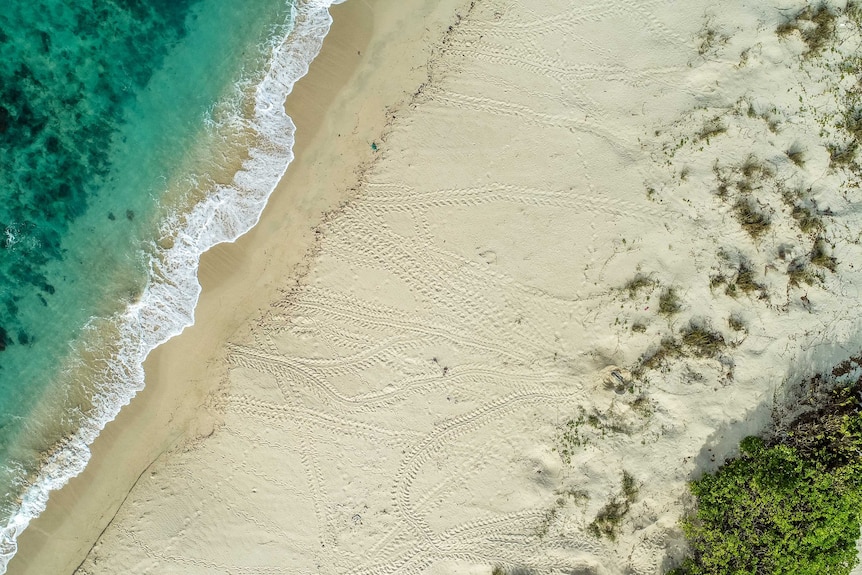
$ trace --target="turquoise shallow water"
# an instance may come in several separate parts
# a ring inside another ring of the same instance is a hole
[[[14,550],[15,535],[44,504],[44,492],[61,484],[87,461],[86,444],[143,383],[140,363],[151,348],[189,325],[199,289],[194,275],[200,253],[218,241],[232,240],[255,222],[269,193],[291,158],[292,125],[280,106],[296,78],[303,74],[329,28],[328,1],[246,0],[12,0],[0,14],[0,317],[0,526],[8,525],[0,540],[0,573]]]
[[[52,377],[51,373],[100,300],[100,281],[114,273],[139,240],[140,225],[133,221],[153,209],[143,190],[123,186],[113,171],[112,142],[121,129],[126,114],[170,49],[187,34],[184,22],[192,1],[181,0],[147,8],[139,2],[117,3],[14,2],[0,14],[0,39],[4,52],[0,63],[0,227],[3,231],[0,260],[0,461],[9,460],[10,444]],[[70,235],[87,220],[89,230],[71,242]],[[118,207],[106,213],[106,203]]]

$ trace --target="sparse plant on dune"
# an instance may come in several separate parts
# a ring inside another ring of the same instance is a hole
[[[522,566],[503,567],[502,565],[495,565],[492,569],[491,575],[535,575],[536,572],[528,567]]]
[[[741,198],[734,204],[734,211],[738,221],[743,228],[753,239],[757,239],[765,233],[769,229],[771,222],[769,217],[763,213],[762,208],[756,206],[753,200],[746,198]]]
[[[848,142],[840,144],[833,143],[827,144],[827,148],[830,154],[830,166],[835,167],[844,167],[851,166],[854,162],[859,144],[855,139]]]
[[[837,267],[837,259],[829,254],[829,249],[826,243],[822,238],[818,238],[815,242],[810,255],[811,263],[820,267],[827,269],[832,272],[835,272]]]
[[[595,518],[588,526],[588,531],[597,538],[605,536],[614,542],[618,535],[622,520],[629,511],[633,503],[637,500],[638,488],[635,478],[628,472],[624,470],[621,479],[621,492],[613,496],[610,500],[597,514]]]
[[[797,287],[804,283],[808,285],[814,285],[822,280],[821,276],[815,271],[811,269],[808,259],[804,257],[800,257],[793,260],[788,266],[787,271],[790,286]]]
[[[751,179],[756,177],[765,179],[774,176],[774,171],[770,166],[762,161],[753,154],[750,154],[742,164],[739,169],[745,179]]]
[[[650,289],[655,286],[655,281],[645,274],[638,273],[624,285],[623,289],[627,291],[630,298],[636,297],[641,290]]]
[[[737,314],[733,314],[728,317],[728,325],[732,330],[738,332],[747,330],[744,320]]]
[[[697,42],[697,51],[699,56],[704,57],[715,53],[719,48],[727,43],[729,39],[727,35],[719,31],[713,22],[711,18],[707,18],[703,26],[698,35]]]
[[[789,160],[798,167],[802,168],[805,164],[805,151],[802,147],[797,145],[792,145],[785,153]]]
[[[722,334],[710,328],[709,323],[705,320],[696,320],[692,319],[680,332],[680,337],[666,336],[661,340],[658,346],[642,355],[638,362],[632,370],[632,376],[640,378],[649,370],[656,370],[666,368],[670,361],[674,359],[689,357],[704,359],[718,359],[727,347],[727,342]]]
[[[746,294],[750,294],[755,291],[760,292],[761,297],[766,297],[766,288],[763,284],[756,281],[753,268],[751,264],[747,259],[742,259],[738,265],[735,278],[734,285]]]
[[[640,377],[648,370],[655,370],[666,366],[671,359],[677,358],[682,356],[682,348],[678,341],[673,337],[667,336],[662,339],[660,343],[655,349],[644,354],[635,367],[632,372],[635,377]]]
[[[792,17],[778,26],[776,32],[782,39],[798,33],[805,44],[807,49],[806,56],[810,57],[815,56],[822,52],[835,36],[837,15],[824,1],[815,5],[810,5],[804,8]]]
[[[702,320],[697,321],[693,320],[682,331],[682,342],[691,352],[695,356],[701,358],[714,358],[724,351],[727,346],[725,339],[720,333],[711,329],[706,321]]]
[[[710,276],[710,288],[714,290],[723,285],[725,294],[735,298],[741,295],[752,295],[756,292],[759,299],[768,299],[769,295],[766,286],[756,280],[754,270],[750,261],[746,258],[742,258],[732,271],[725,272],[721,271]]]
[[[822,230],[823,226],[822,222],[815,210],[799,205],[794,205],[791,212],[791,215],[797,223],[801,231],[805,233],[813,233]]]
[[[722,118],[715,118],[705,122],[702,128],[696,135],[696,139],[705,141],[709,143],[711,139],[724,133],[727,131],[727,127],[721,119]]]
[[[682,303],[674,287],[668,287],[663,290],[659,298],[659,313],[669,316],[678,313],[682,308]]]

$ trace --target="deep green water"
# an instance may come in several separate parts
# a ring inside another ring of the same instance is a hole
[[[236,169],[223,156],[233,150],[230,140],[261,140],[249,122],[256,86],[270,62],[273,38],[283,38],[292,25],[288,0],[11,0],[0,11],[0,527],[20,508],[20,497],[39,469],[39,458],[93,408],[84,374],[98,373],[113,382],[137,373],[139,366],[111,365],[119,352],[108,349],[112,336],[122,336],[119,317],[141,303],[141,297],[157,280],[176,286],[187,280],[172,280],[172,273],[193,274],[198,256],[190,243],[188,259],[174,257],[166,268],[165,246],[177,248],[170,228],[184,224],[182,213],[211,192],[220,177]],[[0,540],[0,573],[5,570],[4,543]],[[274,153],[272,161],[289,160]]]

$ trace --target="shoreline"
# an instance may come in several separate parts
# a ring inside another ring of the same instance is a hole
[[[312,63],[308,74],[298,81],[285,106],[297,129],[293,161],[271,197],[258,224],[234,243],[220,244],[202,255],[198,272],[202,293],[195,311],[195,323],[181,334],[155,349],[145,362],[146,386],[105,428],[91,448],[92,458],[83,472],[50,496],[47,508],[18,538],[19,549],[9,564],[8,573],[67,573],[78,565],[142,475],[160,455],[213,433],[219,419],[202,406],[224,378],[224,366],[219,356],[220,346],[244,321],[259,313],[278,291],[277,281],[297,272],[314,240],[313,229],[325,215],[350,197],[354,166],[369,162],[374,154],[369,143],[380,135],[388,119],[384,110],[407,97],[424,75],[414,64],[422,63],[421,49],[398,58],[402,77],[385,77],[383,47],[397,28],[392,23],[410,16],[402,9],[380,9],[374,1],[355,0],[330,7],[334,22],[320,54]],[[425,6],[438,16],[462,2],[449,2],[437,7]],[[371,66],[365,53],[369,45],[376,49],[379,60]],[[357,85],[374,82],[373,94]],[[374,36],[378,25],[389,38]],[[246,280],[252,272],[256,278],[252,286]],[[337,132],[337,141],[327,137]]]
[[[854,173],[830,168],[829,136],[814,129],[823,120],[801,97],[817,91],[825,114],[842,98],[823,62],[805,58],[801,37],[779,35],[782,18],[776,7],[738,3],[712,15],[707,0],[681,5],[608,1],[583,12],[551,2],[413,2],[397,7],[352,0],[333,9],[336,21],[319,57],[286,106],[298,124],[296,158],[257,227],[234,244],[220,246],[202,259],[198,322],[147,361],[149,399],[130,411],[92,474],[115,491],[95,546],[79,549],[81,575],[139,572],[259,572],[399,574],[522,572],[661,573],[679,559],[685,544],[679,528],[689,480],[722,464],[746,435],[757,434],[789,403],[800,376],[832,367],[842,347],[859,348],[858,306],[859,210],[841,187]],[[99,513],[79,503],[65,528],[79,529]],[[16,573],[63,572],[43,564]],[[789,85],[789,94],[773,94],[771,85]]]

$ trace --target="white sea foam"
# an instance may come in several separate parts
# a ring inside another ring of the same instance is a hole
[[[194,311],[201,289],[197,276],[200,255],[219,243],[234,241],[256,224],[269,197],[293,158],[294,124],[286,114],[283,105],[295,82],[307,73],[309,64],[318,54],[331,23],[328,7],[345,0],[298,0],[291,11],[293,26],[285,37],[272,39],[269,69],[255,91],[254,117],[250,119],[237,117],[232,120],[254,130],[262,143],[249,151],[249,156],[230,185],[217,187],[189,213],[175,215],[162,224],[162,236],[175,238],[172,247],[154,252],[150,259],[148,284],[139,300],[114,319],[122,336],[120,344],[95,388],[100,390],[93,415],[60,447],[47,458],[38,476],[26,491],[17,512],[0,531],[0,575],[6,572],[8,562],[17,550],[17,538],[33,518],[44,511],[50,491],[58,489],[83,470],[91,456],[89,447],[104,427],[144,386],[143,362],[152,350],[193,324]]]

